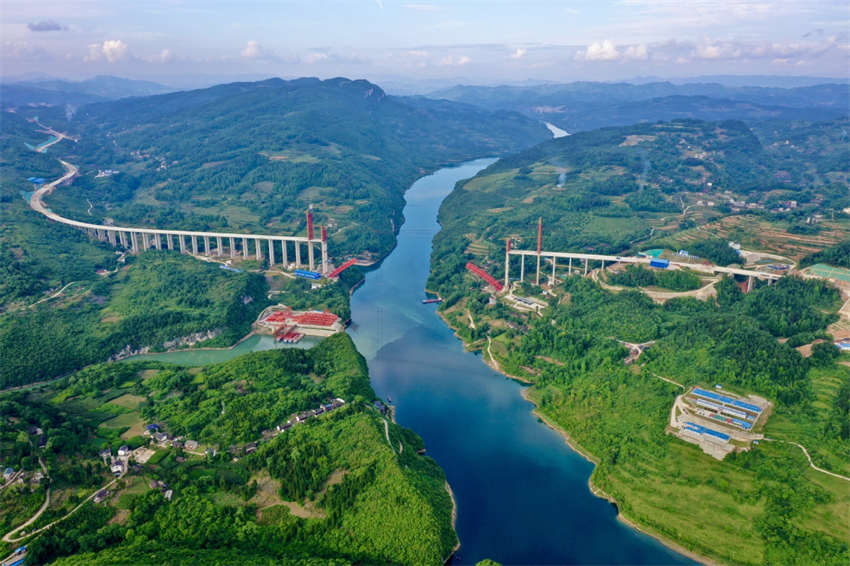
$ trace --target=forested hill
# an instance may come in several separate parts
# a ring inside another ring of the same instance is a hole
[[[83,138],[71,150],[70,160],[83,166],[81,179],[51,204],[69,214],[113,218],[116,223],[148,224],[169,227],[223,228],[289,234],[303,229],[303,209],[313,203],[318,224],[329,224],[333,253],[386,253],[394,244],[394,231],[400,226],[404,191],[417,176],[440,166],[477,157],[502,154],[528,147],[551,136],[540,122],[511,111],[492,112],[458,102],[388,96],[380,87],[364,80],[306,78],[289,81],[276,79],[94,104],[82,107],[67,126]],[[125,175],[117,188],[112,182],[95,182],[92,175],[104,168],[118,169]],[[95,206],[88,212],[86,198]]]
[[[640,84],[618,83],[577,82],[566,84],[552,84],[533,86],[506,86],[490,87],[461,85],[432,93],[432,97],[472,103],[491,110],[510,109],[553,123],[571,133],[605,127],[683,118],[710,120],[738,119],[753,122],[772,119],[795,120],[825,120],[847,115],[850,104],[850,86],[843,84],[825,84],[793,88],[741,86],[732,87],[714,83],[697,83],[677,85],[666,82]]]
[[[543,217],[545,249],[617,253],[654,244],[680,249],[664,239],[687,232],[697,239],[719,235],[724,226],[735,226],[734,238],[761,238],[756,220],[776,229],[770,239],[774,245],[782,234],[846,233],[848,222],[843,209],[850,206],[847,159],[850,143],[842,134],[849,122],[845,120],[811,124],[773,122],[756,133],[741,122],[679,121],[603,129],[556,139],[499,160],[473,178],[460,183],[443,203],[438,217],[443,228],[435,240],[431,289],[440,289],[440,280],[462,272],[467,259],[501,263],[504,238],[513,237],[518,247],[533,248],[537,218]],[[820,215],[823,221],[812,224],[813,215]],[[736,215],[746,215],[748,220],[735,221]]]

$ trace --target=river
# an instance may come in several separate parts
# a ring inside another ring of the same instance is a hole
[[[469,564],[488,557],[506,564],[691,564],[689,560],[618,521],[614,506],[590,494],[587,483],[593,465],[567,446],[559,434],[545,426],[531,412],[534,407],[520,396],[523,386],[489,369],[476,354],[465,352],[461,343],[436,314],[436,305],[421,305],[428,273],[432,238],[439,228],[436,219],[439,205],[458,180],[470,177],[494,161],[483,159],[440,170],[415,182],[406,194],[405,220],[395,249],[368,277],[352,298],[352,325],[348,331],[367,360],[374,388],[380,397],[392,398],[398,422],[422,435],[429,454],[442,466],[453,489],[458,507],[457,530],[462,546],[452,563]]]

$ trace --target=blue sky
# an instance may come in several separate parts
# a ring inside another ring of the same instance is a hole
[[[485,83],[531,80],[613,80],[645,75],[681,77],[709,74],[753,74],[847,76],[850,51],[850,4],[844,0],[702,0],[492,1],[296,0],[225,2],[221,1],[159,0],[137,2],[111,1],[3,0],[0,22],[3,76],[15,76],[38,73],[75,78],[106,74],[152,79],[178,84],[193,77],[284,76],[348,76],[375,79],[410,78]]]

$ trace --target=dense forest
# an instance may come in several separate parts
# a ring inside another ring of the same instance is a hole
[[[430,458],[417,454],[423,442],[412,432],[387,422],[370,404],[374,397],[363,358],[343,333],[327,339],[311,350],[286,349],[251,354],[197,371],[154,363],[113,363],[94,366],[41,389],[4,395],[0,400],[4,413],[17,418],[0,423],[0,464],[34,470],[37,456],[45,459],[55,499],[48,514],[60,518],[68,509],[67,493],[88,494],[107,481],[108,472],[97,453],[105,446],[145,446],[141,423],[155,422],[170,436],[195,440],[201,445],[195,453],[184,446],[156,447],[154,456],[118,481],[105,503],[88,503],[61,524],[30,540],[28,563],[93,564],[138,563],[189,564],[201,557],[209,564],[229,564],[238,556],[259,564],[338,564],[361,563],[441,564],[457,540],[451,526],[451,503],[442,471]],[[344,398],[346,405],[271,437],[267,432],[297,414],[337,397]],[[5,530],[18,522],[28,508],[4,492],[0,524]],[[25,440],[36,425],[49,440],[43,449],[35,449]],[[44,491],[22,489],[16,495],[37,508]],[[173,495],[163,496],[165,490],[148,485],[167,485]],[[257,452],[247,448],[259,441]]]
[[[163,350],[165,342],[198,333],[212,332],[214,336],[204,344],[208,346],[228,346],[246,334],[258,314],[267,304],[267,284],[261,275],[250,273],[235,273],[219,269],[217,265],[200,262],[192,258],[166,252],[150,251],[136,258],[128,256],[127,264],[77,292],[70,292],[58,300],[0,316],[0,387],[19,385],[51,378],[123,352],[127,353],[146,347]]]
[[[418,175],[442,165],[520,149],[549,138],[548,130],[538,122],[515,113],[486,111],[456,102],[388,96],[378,86],[362,80],[272,79],[255,83],[237,83],[196,90],[92,104],[82,107],[69,122],[55,125],[79,133],[80,142],[63,149],[69,160],[81,166],[81,178],[51,199],[52,206],[67,215],[98,220],[109,218],[118,223],[189,229],[223,229],[261,233],[297,234],[304,231],[304,210],[313,204],[317,223],[328,225],[333,255],[369,252],[382,257],[394,244],[394,236],[402,222],[403,193]],[[97,171],[108,168],[121,173],[96,179]]]

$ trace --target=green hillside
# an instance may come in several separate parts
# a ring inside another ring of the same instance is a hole
[[[256,83],[237,83],[198,90],[88,105],[80,110],[68,126],[81,135],[81,142],[64,150],[69,160],[82,165],[82,179],[50,200],[54,208],[86,220],[111,218],[117,223],[290,234],[304,231],[304,211],[310,203],[316,208],[316,222],[329,225],[332,254],[363,253],[383,255],[393,246],[395,233],[402,222],[403,193],[415,178],[442,165],[518,150],[550,137],[543,124],[515,113],[486,111],[460,103],[388,96],[377,86],[366,81],[302,79],[291,81],[272,79]],[[98,169],[120,169],[124,178],[94,179]]]
[[[36,456],[45,461],[53,495],[47,516],[60,519],[80,500],[109,482],[111,475],[98,453],[104,447],[151,445],[154,455],[107,488],[110,495],[101,503],[89,502],[57,526],[28,540],[29,563],[40,564],[59,558],[58,564],[185,563],[231,564],[239,556],[257,564],[441,564],[456,542],[451,522],[452,504],[442,471],[430,458],[416,454],[423,442],[414,433],[387,421],[370,403],[374,397],[364,361],[346,335],[336,335],[310,350],[280,350],[251,354],[197,371],[179,367],[121,363],[95,366],[41,390],[0,396],[3,414],[15,417],[0,428],[0,464],[33,472],[37,467]],[[43,502],[44,486],[26,485],[1,492],[0,523],[4,533]],[[345,404],[274,435],[269,432],[295,415],[340,397]],[[166,446],[140,435],[144,423],[157,423],[169,437],[195,441],[200,445]],[[39,426],[48,439],[43,450],[15,440],[29,435],[31,426]],[[39,520],[33,528],[46,524],[47,518]]]

